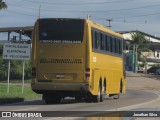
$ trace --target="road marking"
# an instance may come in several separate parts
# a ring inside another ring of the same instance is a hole
[[[75,119],[79,120],[82,119],[86,119],[86,117],[54,117],[56,118],[52,118],[44,119],[45,120],[57,120],[61,119],[66,120],[77,120]]]
[[[129,106],[119,108],[107,110],[104,110],[104,112],[107,111],[113,111],[111,112],[116,111],[121,111],[126,110],[124,111],[134,109],[140,106],[152,103],[157,101],[160,100],[160,92],[156,91],[148,90],[142,90],[144,91],[148,91],[153,93],[157,95],[159,97],[148,102],[137,104]],[[64,117],[57,117],[55,118],[49,118],[44,120],[58,120],[66,118]],[[77,114],[77,116],[80,116],[83,115],[81,116],[86,115],[88,114]],[[98,112],[94,114],[99,114],[99,112]],[[73,119],[75,116],[76,115],[73,115]],[[71,116],[68,118],[72,118],[72,116]],[[78,118],[82,118],[80,117],[75,117]],[[89,114],[87,115],[92,115],[90,114]]]
[[[149,90],[145,90],[143,91],[148,91],[153,93],[157,95],[159,97],[156,99],[154,99],[148,102],[138,104],[124,107],[114,109],[106,110],[104,111],[120,111],[127,110],[134,109],[140,106],[152,103],[157,101],[160,100],[160,92],[156,91]]]
[[[10,111],[27,111],[28,110],[39,109],[39,107],[34,107],[36,108],[30,108],[24,109],[12,110]]]

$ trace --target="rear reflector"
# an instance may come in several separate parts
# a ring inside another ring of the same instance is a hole
[[[85,76],[88,81],[90,78],[90,68],[86,68],[85,72]]]

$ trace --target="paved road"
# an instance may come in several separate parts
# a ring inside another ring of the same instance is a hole
[[[43,102],[45,101],[39,100],[31,101],[8,105],[0,106],[0,110],[11,111],[48,111],[69,111],[67,110],[74,111],[103,111],[116,109],[124,107],[130,106],[141,103],[147,102],[158,98],[158,96],[152,92],[148,91],[144,91],[128,89],[126,94],[122,95],[121,94],[121,98],[117,100],[116,99],[106,98],[106,100],[102,103],[93,103],[77,102],[73,99],[75,98],[67,98],[60,103],[61,104],[47,105]]]
[[[130,75],[130,76],[127,77],[127,93],[123,95],[121,95],[121,98],[117,100],[112,99],[108,98],[102,103],[93,103],[77,102],[72,98],[68,98],[64,100],[63,100],[61,104],[50,105],[46,105],[43,100],[38,100],[23,102],[21,103],[8,105],[0,106],[0,111],[47,111],[117,111],[132,110],[143,109],[147,110],[147,109],[151,110],[155,110],[155,109],[159,110],[160,106],[160,92],[159,94],[160,86],[160,81],[155,80],[148,78],[140,76],[135,77],[136,75],[134,77]]]

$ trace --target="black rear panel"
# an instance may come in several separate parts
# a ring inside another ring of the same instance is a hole
[[[84,20],[80,19],[39,19],[39,29],[40,31],[39,36],[40,42],[60,43],[82,43],[84,30]]]

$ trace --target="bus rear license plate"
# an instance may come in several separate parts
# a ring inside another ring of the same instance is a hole
[[[56,78],[64,78],[66,76],[62,74],[58,74],[57,76],[56,74]]]

